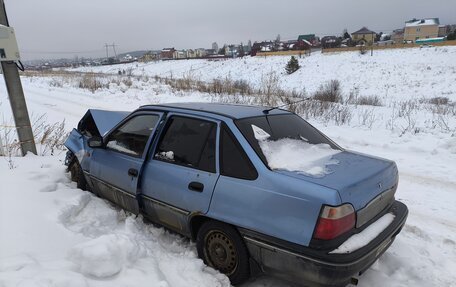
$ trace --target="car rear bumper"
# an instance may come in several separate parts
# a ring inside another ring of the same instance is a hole
[[[367,245],[349,254],[329,254],[330,250],[317,250],[264,236],[245,230],[239,230],[244,238],[251,256],[258,264],[260,268],[264,273],[273,275],[291,281],[314,286],[344,286],[351,282],[352,277],[362,274],[366,270],[380,257],[393,242],[396,236],[401,230],[405,223],[408,213],[407,207],[402,203],[395,201],[390,207],[378,216],[388,213],[393,213],[395,217],[393,222],[376,238]]]

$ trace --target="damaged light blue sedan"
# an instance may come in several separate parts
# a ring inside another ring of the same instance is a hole
[[[313,286],[343,286],[356,283],[360,275],[379,258],[392,243],[405,223],[408,212],[406,205],[394,200],[398,182],[398,171],[395,162],[350,151],[344,150],[296,114],[281,109],[250,106],[198,103],[143,106],[131,113],[95,110],[89,110],[71,133],[65,144],[69,150],[65,161],[73,179],[79,188],[88,190],[130,212],[142,215],[149,220],[196,241],[198,254],[206,264],[227,275],[233,284],[239,284],[254,276],[265,273],[296,282]]]

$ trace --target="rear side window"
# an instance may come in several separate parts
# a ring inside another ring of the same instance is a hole
[[[193,118],[174,116],[168,120],[167,126],[161,138],[156,152],[154,158],[160,160],[169,162],[210,172],[215,173],[216,136],[217,126],[215,123]]]
[[[241,146],[237,141],[234,136],[228,129],[226,126],[223,126],[221,133],[221,142],[220,140],[221,148],[220,157],[221,173],[222,175],[241,179],[252,180],[256,179],[258,175],[256,170],[245,153]]]
[[[109,136],[106,147],[110,149],[136,157],[141,157],[143,153],[149,137],[157,124],[159,117],[158,115],[139,115],[129,120],[117,129]]]

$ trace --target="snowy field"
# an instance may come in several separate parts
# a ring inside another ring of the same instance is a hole
[[[312,56],[298,59],[301,69],[291,75],[285,75],[285,66],[290,57],[286,56],[270,57],[248,57],[235,59],[214,61],[200,60],[190,60],[168,61],[145,63],[134,63],[123,65],[80,68],[74,70],[110,73],[116,73],[120,70],[131,71],[136,75],[143,75],[180,78],[185,77],[190,77],[207,81],[216,78],[230,78],[234,80],[245,80],[257,86],[261,85],[262,78],[270,72],[277,73],[280,77],[280,84],[284,87],[298,91],[305,90],[311,93],[317,90],[321,84],[333,79],[339,79],[343,84],[344,92],[357,91],[362,95],[367,96],[375,95],[380,97],[387,103],[392,99],[405,99],[428,98],[443,96],[456,99],[456,46],[445,47],[384,50],[374,51],[374,56],[367,55],[361,55],[357,52],[335,53],[323,54],[316,51]]]
[[[360,279],[358,286],[456,286],[456,191],[456,119],[453,113],[441,113],[428,104],[407,105],[410,112],[398,112],[404,101],[445,97],[450,101],[446,108],[456,101],[456,47],[375,51],[374,57],[352,53],[324,55],[316,54],[299,61],[303,68],[289,76],[282,74],[287,57],[237,59],[217,62],[197,60],[128,65],[112,67],[99,67],[96,72],[117,73],[118,69],[131,69],[135,75],[186,77],[191,76],[207,82],[220,76],[246,80],[253,85],[261,85],[261,77],[272,70],[280,75],[280,85],[285,89],[304,89],[311,94],[328,80],[340,80],[344,96],[356,88],[360,95],[381,97],[382,106],[345,105],[352,113],[351,120],[343,124],[321,118],[309,118],[310,122],[342,146],[346,148],[394,160],[398,165],[401,180],[395,197],[408,206],[410,213],[406,225],[392,246]],[[230,286],[227,278],[203,264],[197,257],[194,244],[161,228],[157,228],[121,211],[104,201],[76,188],[75,184],[71,183],[63,165],[64,151],[56,150],[52,156],[41,145],[38,150],[47,155],[21,158],[0,157],[0,287],[22,286]],[[192,101],[216,101],[217,97],[201,93],[176,91],[151,79],[145,80],[134,78],[132,85],[114,84],[94,92],[78,88],[74,80],[48,76],[22,78],[31,118],[38,118],[44,114],[47,122],[52,123],[65,121],[65,129],[70,132],[88,108],[99,108],[112,110],[132,110],[141,105],[151,103]],[[3,82],[0,87],[0,136],[9,128],[11,115]],[[245,286],[291,286],[290,284],[270,277],[261,277],[248,282]]]

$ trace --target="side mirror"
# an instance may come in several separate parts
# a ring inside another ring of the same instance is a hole
[[[92,148],[98,148],[103,146],[103,138],[98,136],[94,136],[88,139],[88,146]]]

